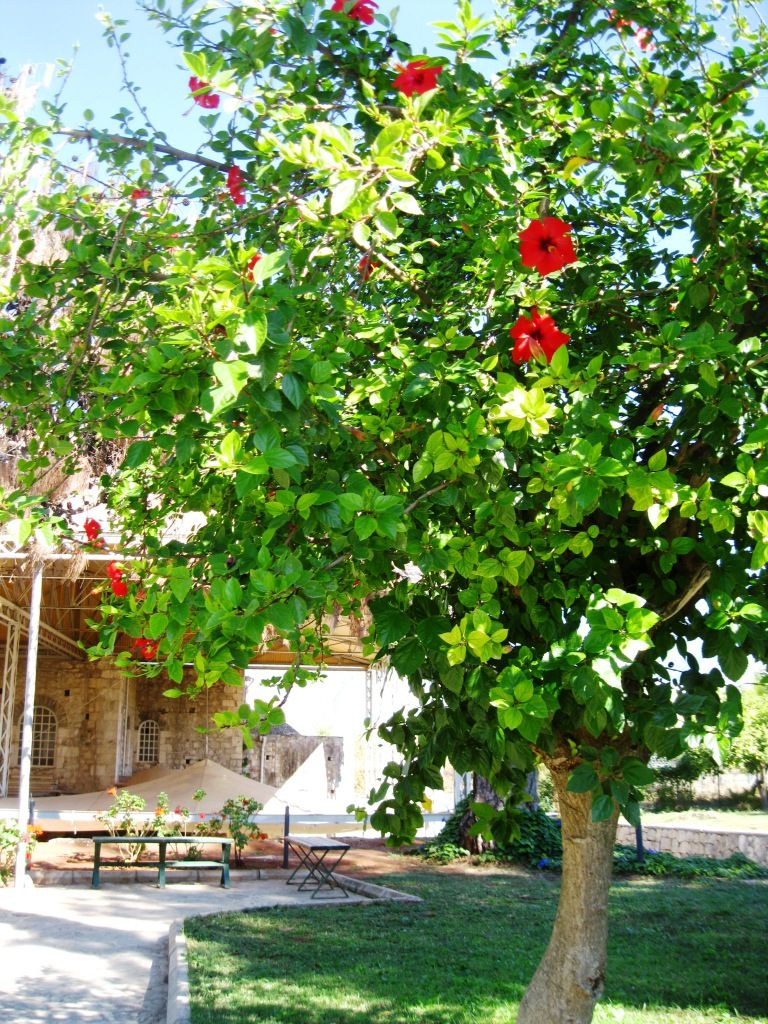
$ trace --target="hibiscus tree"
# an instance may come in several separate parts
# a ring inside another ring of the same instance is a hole
[[[191,152],[141,126],[133,136],[79,128],[64,117],[36,126],[25,117],[0,121],[3,150],[3,333],[13,344],[0,368],[7,408],[22,410],[31,438],[23,467],[43,495],[49,466],[76,469],[82,438],[105,440],[123,456],[119,470],[104,482],[110,524],[122,537],[139,590],[114,573],[97,654],[182,686],[184,664],[197,666],[199,691],[220,678],[236,684],[262,638],[281,635],[306,663],[323,653],[322,613],[371,613],[369,645],[409,681],[418,705],[381,730],[403,755],[373,796],[373,823],[397,843],[410,839],[421,821],[420,801],[445,764],[484,775],[505,804],[475,808],[482,828],[504,839],[515,829],[526,774],[539,762],[552,771],[563,822],[564,863],[561,901],[550,944],[518,1011],[521,1024],[588,1022],[603,986],[611,854],[619,813],[635,822],[651,755],[674,756],[701,737],[713,746],[739,726],[739,681],[751,656],[764,657],[768,547],[768,365],[763,357],[768,316],[768,147],[764,127],[750,115],[751,89],[766,73],[765,29],[682,0],[652,0],[615,16],[593,4],[516,0],[486,25],[461,4],[457,23],[440,26],[443,63],[414,54],[378,14],[371,24],[351,14],[374,7],[233,1],[221,6],[190,2],[143,7],[181,43],[190,76],[226,84],[227,114],[200,103],[200,146]],[[22,544],[35,529],[51,529],[51,510],[14,491],[1,505]],[[99,181],[73,174],[74,147],[57,163],[64,138],[98,147]],[[652,32],[654,48],[637,46],[614,22],[629,13]],[[187,539],[167,540],[170,521],[192,511],[199,526]],[[47,265],[28,241],[40,229],[57,234]],[[129,195],[136,179],[164,201],[137,204]],[[252,726],[243,708],[216,721]],[[305,680],[291,668],[283,686]]]

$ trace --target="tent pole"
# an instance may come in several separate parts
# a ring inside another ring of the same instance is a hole
[[[32,738],[40,615],[42,593],[43,565],[39,563],[33,569],[30,605],[26,667],[24,709],[23,713],[19,783],[19,812],[18,819],[21,838],[18,845],[15,869],[15,888],[23,888],[25,884],[26,858],[28,842],[27,838],[30,819],[29,799],[30,793]]]

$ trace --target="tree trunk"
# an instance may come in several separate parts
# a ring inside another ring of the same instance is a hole
[[[486,848],[486,843],[482,836],[472,836],[469,830],[476,820],[475,815],[468,808],[460,821],[460,845],[471,853],[480,855]],[[497,809],[502,808],[503,802],[495,792],[486,778],[473,772],[473,782],[472,801],[491,804]]]
[[[762,771],[757,774],[757,789],[760,799],[762,808],[764,811],[768,811],[768,780],[765,771]]]
[[[562,819],[563,863],[561,890],[557,914],[549,944],[520,1005],[516,1024],[588,1024],[592,1019],[594,1007],[603,990],[606,959],[607,933],[607,903],[618,814],[608,821],[597,823],[591,821],[591,795],[566,792],[568,770],[558,765],[550,765]]]

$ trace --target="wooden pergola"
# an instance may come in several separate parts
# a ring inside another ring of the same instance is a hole
[[[19,826],[23,835],[30,823],[29,816],[32,732],[38,659],[49,657],[64,658],[79,662],[87,661],[86,649],[97,642],[97,633],[88,622],[97,616],[107,578],[107,565],[114,560],[128,561],[115,553],[77,552],[39,553],[0,551],[0,645],[2,649],[2,676],[0,696],[0,797],[7,796],[14,725],[14,709],[20,678],[20,665],[25,664],[24,698],[19,765]],[[364,625],[345,617],[328,623],[328,653],[323,665],[363,669],[370,668],[370,658],[363,653],[361,636],[365,632]],[[279,636],[263,642],[253,653],[251,665],[287,666],[295,662],[295,655]],[[16,885],[24,885],[26,842],[22,842],[17,858]]]

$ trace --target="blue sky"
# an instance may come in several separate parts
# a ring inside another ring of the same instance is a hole
[[[167,132],[171,141],[184,145],[196,116],[181,120],[192,105],[187,92],[188,71],[181,67],[180,56],[156,25],[152,25],[132,0],[36,0],[28,3],[10,0],[4,4],[0,55],[8,60],[3,70],[9,75],[15,75],[24,64],[44,65],[72,59],[76,49],[74,69],[63,96],[68,108],[68,123],[80,126],[84,109],[93,110],[97,127],[109,127],[111,117],[120,106],[131,106],[128,97],[120,94],[121,74],[118,58],[103,39],[103,28],[96,16],[99,10],[106,10],[116,19],[126,19],[132,38],[125,44],[130,55],[129,70],[131,79],[141,86],[141,99],[146,104],[157,127]],[[429,27],[429,22],[452,19],[455,6],[453,0],[420,0],[400,6],[397,16],[397,31],[418,51],[424,49],[436,54],[434,30]],[[388,0],[379,0],[379,10],[388,16],[396,5]],[[477,11],[490,8],[490,3],[476,2]],[[55,91],[54,85],[42,98],[50,98]]]

